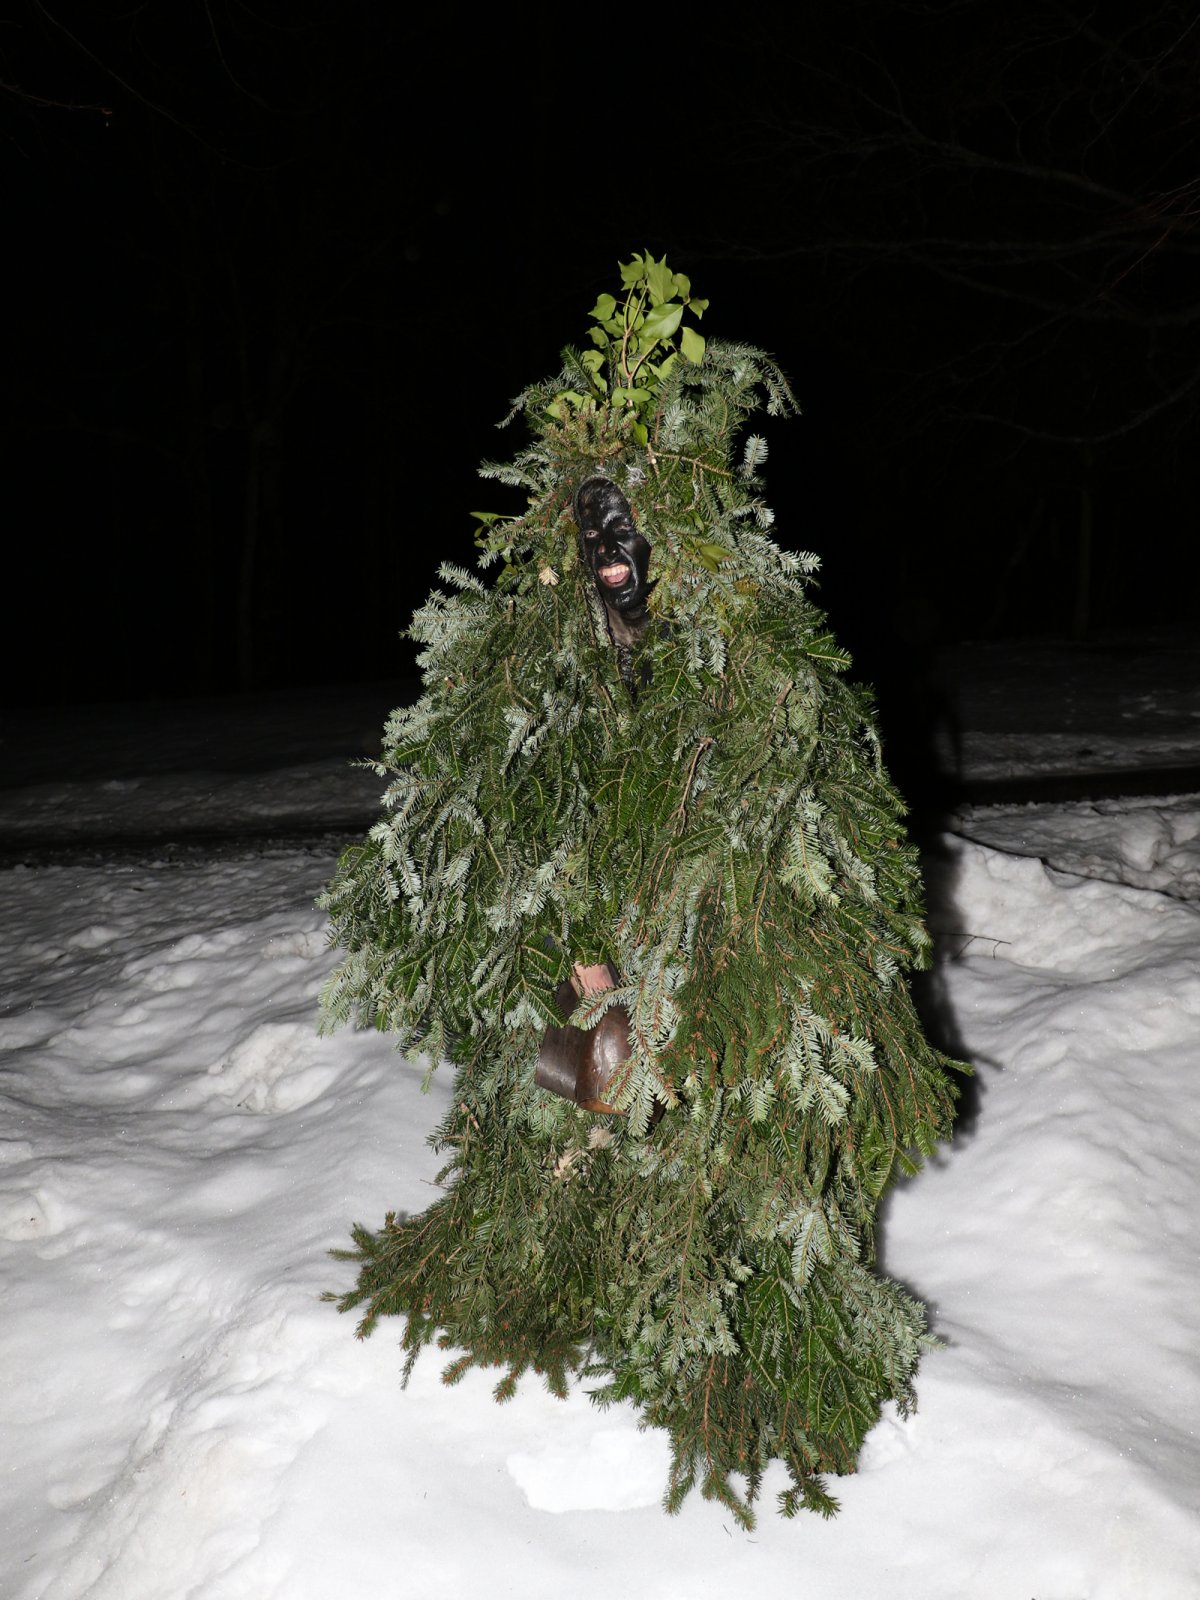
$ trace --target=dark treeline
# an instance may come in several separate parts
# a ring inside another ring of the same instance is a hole
[[[457,9],[416,21],[378,0],[113,4],[44,2],[21,7],[0,38],[8,249],[18,274],[5,361],[9,584],[9,703],[183,693],[397,675],[410,669],[398,632],[442,559],[471,560],[471,509],[509,507],[510,493],[474,478],[479,458],[512,451],[491,429],[523,384],[554,369],[560,344],[583,336],[588,307],[634,248],[665,252],[713,302],[705,331],[766,345],[791,373],[806,416],[773,436],[768,478],[782,542],[819,551],[833,621],[869,674],[886,683],[944,638],[1200,620],[1195,425],[1200,388],[1200,293],[1196,288],[1200,31],[1185,0],[1130,10],[982,0],[849,0],[797,7],[719,40],[685,36],[683,25],[467,20]]]

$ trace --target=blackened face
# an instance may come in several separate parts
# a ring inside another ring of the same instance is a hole
[[[575,514],[581,533],[585,558],[600,593],[607,606],[624,615],[642,610],[651,587],[648,576],[651,548],[650,543],[635,527],[628,504],[618,487],[607,478],[593,477],[583,482],[576,494]]]

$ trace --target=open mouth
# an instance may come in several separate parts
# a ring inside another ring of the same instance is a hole
[[[600,582],[607,586],[615,588],[624,585],[631,578],[631,567],[625,563],[616,563],[597,567],[597,576]]]

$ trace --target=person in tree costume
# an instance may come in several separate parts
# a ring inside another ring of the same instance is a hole
[[[533,438],[511,464],[481,470],[526,492],[528,509],[514,519],[483,518],[481,567],[499,569],[491,584],[453,566],[413,620],[425,690],[389,720],[379,772],[391,778],[380,822],[344,854],[323,900],[344,958],[324,994],[325,1016],[393,1031],[404,1051],[454,1063],[454,1104],[431,1140],[446,1157],[442,1196],[424,1213],[353,1231],[359,1279],[337,1304],[364,1309],[359,1334],[398,1312],[409,1366],[428,1343],[457,1351],[448,1380],[477,1365],[502,1368],[498,1399],[532,1369],[558,1394],[582,1370],[600,1404],[629,1399],[672,1439],[668,1510],[696,1484],[749,1525],[764,1469],[777,1457],[791,1476],[780,1509],[835,1510],[822,1474],[849,1472],[884,1400],[908,1409],[926,1322],[920,1305],[872,1267],[876,1209],[885,1189],[951,1130],[954,1066],[924,1039],[905,977],[928,956],[915,851],[903,839],[901,804],[883,769],[871,705],[807,591],[816,560],[777,548],[759,479],[765,441],[737,436],[755,409],[784,414],[795,405],[776,363],[755,348],[702,339],[690,321],[704,311],[683,274],[640,254],[622,267],[623,297],[600,296],[586,351],[565,350],[562,376],[518,397]]]

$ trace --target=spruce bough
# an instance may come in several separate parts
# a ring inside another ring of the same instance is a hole
[[[765,442],[739,436],[752,413],[794,410],[787,381],[761,350],[699,337],[689,280],[648,255],[622,265],[623,296],[600,296],[586,351],[565,350],[561,376],[525,390],[514,406],[533,436],[511,463],[481,470],[524,491],[528,509],[512,519],[481,517],[480,560],[493,582],[450,565],[409,630],[422,646],[423,695],[389,719],[379,771],[390,779],[383,816],[365,841],[346,850],[323,900],[344,958],[322,997],[328,1026],[349,1018],[394,1033],[401,1049],[454,1064],[454,1104],[434,1135],[445,1193],[423,1214],[352,1231],[358,1282],[337,1304],[362,1310],[361,1336],[387,1314],[403,1314],[408,1368],[428,1343],[455,1350],[448,1381],[476,1365],[502,1369],[497,1399],[533,1370],[558,1394],[581,1371],[600,1405],[628,1399],[672,1440],[668,1510],[697,1485],[747,1525],[768,1462],[782,1460],[791,1479],[779,1507],[835,1511],[823,1474],[849,1472],[886,1399],[907,1410],[926,1325],[920,1305],[873,1268],[876,1207],[888,1184],[950,1132],[954,1066],[924,1039],[905,979],[928,955],[915,853],[903,838],[901,804],[884,771],[871,708],[805,585],[816,561],[777,548],[759,477]],[[653,547],[650,622],[631,660],[620,660],[581,554],[571,506],[579,484],[597,475],[617,484]],[[631,1054],[615,1091],[619,1115],[592,1115],[534,1084],[543,1030],[561,1021],[553,996],[576,964],[609,962],[617,987],[581,998],[573,1022],[593,1027],[610,1005],[628,1010]]]

